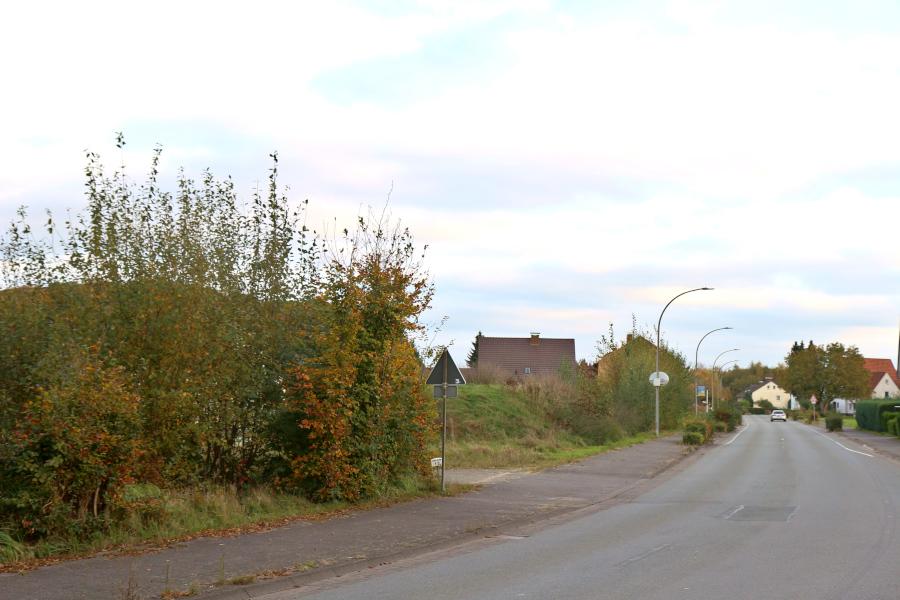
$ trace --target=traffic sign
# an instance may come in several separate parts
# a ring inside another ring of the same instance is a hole
[[[446,398],[458,398],[458,386],[454,385],[448,385],[446,388]],[[433,390],[433,398],[436,399],[444,398],[444,385],[434,385]]]
[[[447,349],[444,349],[440,357],[430,373],[426,382],[427,385],[455,384],[466,384],[465,379],[456,365]]]
[[[817,404],[818,400],[814,394],[810,396],[810,401],[813,405]]]

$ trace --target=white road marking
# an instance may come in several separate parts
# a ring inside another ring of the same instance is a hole
[[[734,516],[736,513],[744,509],[745,507],[744,505],[740,505],[737,507],[723,518],[727,520]]]
[[[625,566],[642,560],[658,552],[671,548],[671,544],[664,544],[666,545],[659,546],[652,549],[639,555],[626,560],[615,566]]]
[[[844,449],[850,452],[858,454],[872,458],[874,455],[852,449],[847,447],[833,439],[820,432],[813,430],[813,432],[825,438],[839,446]]]
[[[729,445],[735,441],[743,432],[750,428],[750,422],[748,421],[746,425],[735,435],[729,441],[724,443],[723,445]]]

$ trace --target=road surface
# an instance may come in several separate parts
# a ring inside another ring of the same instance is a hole
[[[327,600],[415,598],[444,599],[620,599],[667,600],[775,599],[900,600],[900,533],[897,522],[900,499],[900,463],[872,455],[863,446],[797,423],[770,423],[767,417],[745,417],[745,427],[662,485],[632,501],[520,538],[514,537],[414,566],[388,568],[346,580],[330,580],[308,588],[265,595],[266,600],[308,599]]]

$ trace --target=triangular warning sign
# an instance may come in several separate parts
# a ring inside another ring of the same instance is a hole
[[[428,377],[426,384],[431,385],[440,385],[444,383],[452,385],[465,384],[465,379],[458,368],[448,350],[445,348],[440,357]],[[446,381],[444,378],[446,371]]]

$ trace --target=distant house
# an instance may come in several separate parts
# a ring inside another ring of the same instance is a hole
[[[877,398],[900,397],[900,380],[891,359],[883,358],[864,358],[864,365],[870,376],[871,398]]]
[[[531,333],[530,337],[520,338],[479,336],[477,340],[478,354],[477,370],[498,372],[504,376],[521,378],[539,375],[557,375],[562,367],[569,367],[574,370],[576,366],[575,341],[570,338],[541,338],[539,333]]]
[[[787,409],[791,408],[791,394],[784,389],[774,381],[772,377],[767,377],[763,380],[747,388],[744,393],[749,395],[752,401],[753,406],[760,406],[760,402],[768,400],[774,408]]]

